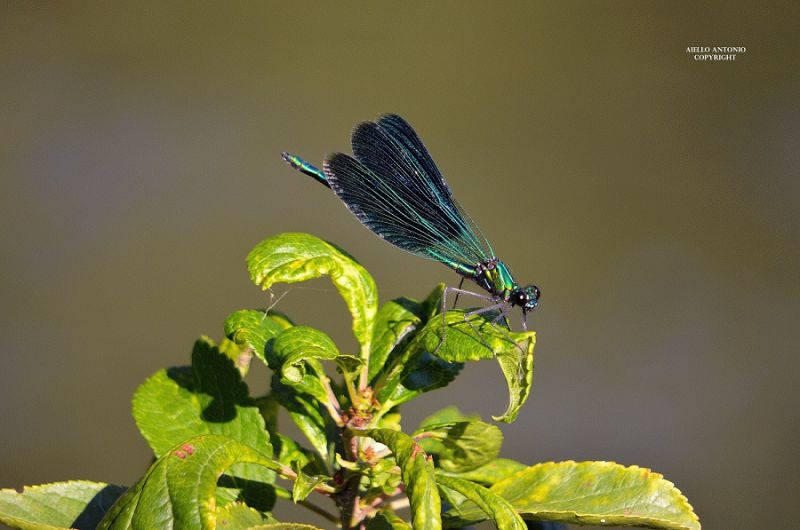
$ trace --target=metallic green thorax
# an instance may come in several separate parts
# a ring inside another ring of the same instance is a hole
[[[498,259],[495,258],[486,262],[480,264],[474,267],[470,267],[463,264],[451,261],[444,261],[444,264],[450,267],[463,276],[474,281],[483,289],[505,301],[509,301],[512,292],[519,290],[519,286],[504,263]]]

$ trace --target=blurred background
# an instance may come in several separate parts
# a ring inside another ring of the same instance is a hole
[[[164,366],[187,364],[192,343],[201,333],[220,338],[222,320],[235,309],[263,307],[269,298],[249,282],[243,258],[259,240],[282,231],[306,231],[335,242],[357,257],[375,277],[383,300],[402,295],[422,297],[438,282],[458,282],[447,268],[398,251],[364,229],[328,190],[285,166],[278,155],[287,148],[317,163],[330,151],[349,151],[349,132],[356,123],[389,111],[401,114],[417,128],[457,196],[522,283],[537,282],[544,294],[531,326],[538,332],[533,394],[516,423],[506,427],[503,455],[526,462],[599,459],[650,467],[678,484],[708,529],[792,528],[800,483],[797,323],[800,312],[800,104],[798,14],[793,3],[626,2],[378,5],[282,2],[227,4],[12,3],[0,7],[0,190],[2,353],[0,357],[0,488],[80,478],[130,485],[148,466],[149,450],[130,417],[130,397],[144,379]],[[486,417],[504,410],[506,397],[496,363],[471,364],[455,383],[405,408],[406,428],[448,402]],[[345,350],[354,348],[346,308],[328,282],[316,282],[313,289],[292,289],[276,308],[331,334]],[[746,46],[734,62],[695,62],[687,46]],[[277,516],[325,525],[313,515],[282,509]],[[266,389],[266,369],[248,378],[254,392]]]

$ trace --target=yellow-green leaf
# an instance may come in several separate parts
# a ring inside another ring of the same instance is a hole
[[[273,452],[264,420],[257,405],[249,396],[249,389],[231,360],[221,352],[205,337],[195,343],[192,354],[192,366],[161,370],[146,380],[137,390],[133,399],[133,415],[139,429],[158,458],[181,441],[200,434],[218,434],[227,436],[255,448],[269,457]],[[229,478],[219,490],[220,501],[234,500],[242,489],[249,502],[258,508],[269,509],[274,501],[274,491],[264,485],[273,483],[275,478],[272,472],[260,466],[238,464],[228,471]]]
[[[418,358],[425,353],[433,354],[438,358],[450,363],[488,359],[496,359],[506,380],[509,393],[509,402],[506,410],[501,416],[492,416],[495,420],[509,423],[514,421],[519,411],[529,396],[532,384],[535,338],[535,331],[511,332],[480,316],[464,321],[465,311],[453,310],[446,313],[444,320],[440,316],[432,317],[412,339],[403,353],[403,360]],[[377,390],[379,398],[394,404],[407,400],[404,395],[399,401],[397,385],[401,384],[403,372],[408,372],[408,367],[401,362],[382,378]]]
[[[251,279],[265,290],[277,283],[292,283],[305,281],[325,276],[329,276],[350,310],[353,322],[352,326],[354,334],[362,346],[365,358],[369,351],[373,324],[377,310],[378,299],[376,286],[370,274],[353,258],[333,245],[309,234],[299,233],[284,233],[269,238],[258,244],[248,256],[247,261]]]
[[[71,481],[25,487],[21,493],[11,489],[0,489],[0,524],[23,530],[63,530],[71,528],[94,528],[100,521],[110,505],[114,502],[125,492],[125,488],[106,484],[86,481]]]
[[[216,491],[218,478],[235,463],[248,463],[262,466],[273,471],[282,469],[279,464],[251,447],[224,436],[212,435],[202,435],[187,440],[177,445],[158,459],[139,482],[125,493],[111,508],[98,526],[98,530],[153,528],[190,528],[213,530],[216,525]]]
[[[269,340],[273,339],[289,326],[282,316],[277,320],[274,315],[254,310],[239,310],[228,316],[224,323],[224,329],[225,335],[239,346],[242,351],[249,351],[267,364],[268,360],[266,354],[266,345]]]
[[[253,527],[258,525],[278,523],[272,516],[254,509],[241,502],[233,502],[217,509],[216,516],[216,530],[249,530]]]
[[[497,426],[476,420],[472,421],[453,422],[430,425],[419,429],[413,436],[425,436],[418,442],[426,451],[435,454],[438,465],[442,470],[452,472],[461,472],[471,470],[487,463],[495,458],[499,453],[503,440],[503,433]]]
[[[437,474],[436,480],[439,485],[454,490],[477,505],[493,522],[498,530],[527,530],[525,523],[509,502],[490,490],[472,482],[463,479]]]
[[[543,463],[526,468],[493,485],[489,490],[505,498],[524,519],[554,521],[587,525],[643,526],[667,530],[700,530],[700,524],[690,504],[677,488],[659,474],[637,466],[626,467],[612,462],[582,462],[564,461]],[[447,515],[448,526],[457,526],[486,519],[477,507],[462,506]]]

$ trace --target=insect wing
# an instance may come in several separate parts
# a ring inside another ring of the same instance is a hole
[[[365,122],[355,129],[352,140],[355,158],[339,153],[329,156],[325,163],[324,171],[332,188],[364,225],[381,237],[400,248],[421,256],[449,264],[456,263],[469,268],[494,256],[491,249],[483,236],[452,197],[450,190],[417,135],[406,122],[397,116],[388,115],[375,122]]]

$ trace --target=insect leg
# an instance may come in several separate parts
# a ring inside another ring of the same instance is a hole
[[[494,350],[492,348],[468,318],[497,309],[500,309],[501,314],[498,318],[492,321],[492,323],[496,322],[501,317],[505,316],[505,311],[504,306],[507,305],[503,300],[498,302],[495,298],[495,304],[469,312],[464,314],[464,320],[470,327],[475,334],[480,338],[482,343],[494,354]]]
[[[456,292],[456,295],[452,309],[455,309],[458,301],[459,294],[460,293]],[[465,277],[461,276],[461,278],[459,284],[458,289],[461,290],[464,282]]]
[[[268,306],[264,311],[264,315],[262,317],[262,323],[266,318],[270,310],[274,308],[281,300],[284,297],[288,294],[291,288],[286,288],[288,289],[276,297],[274,292],[273,292],[271,287],[268,290],[270,297],[270,302]]]
[[[460,294],[470,295],[487,301],[496,302],[495,298],[471,291],[465,290],[460,288],[461,284],[460,284],[459,288],[449,287],[445,287],[442,297],[441,307],[442,325],[442,330],[439,343],[432,353],[435,355],[445,342],[446,338],[446,334],[445,330],[446,326],[446,300],[449,293],[454,292],[457,296]],[[463,276],[462,278],[462,284],[463,282]]]

